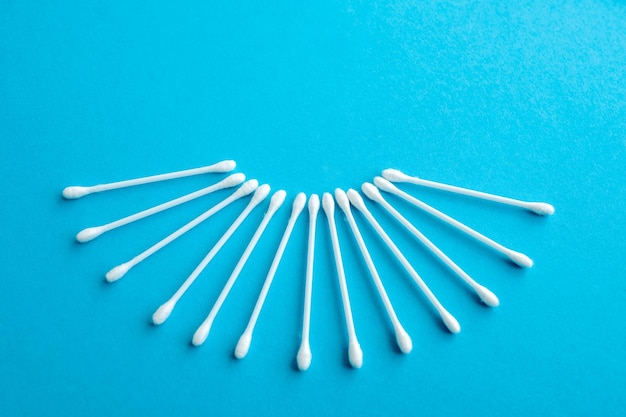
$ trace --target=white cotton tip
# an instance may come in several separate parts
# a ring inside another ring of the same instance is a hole
[[[393,192],[397,190],[398,188],[389,181],[386,179],[378,176],[374,178],[374,184],[380,189],[387,192]]]
[[[384,199],[378,188],[372,184],[367,182],[365,182],[364,184],[363,182],[361,189],[364,194],[370,199],[377,202],[382,202]]]
[[[233,160],[225,160],[212,165],[213,169],[213,172],[219,173],[228,172],[234,170],[236,166],[236,162]]]
[[[243,173],[237,173],[229,176],[223,180],[219,183],[222,187],[222,188],[226,188],[233,187],[240,184],[244,182],[246,177]]]
[[[347,195],[349,199],[353,206],[360,210],[367,210],[367,209],[363,200],[359,193],[355,190],[354,189],[350,189],[347,191]]]
[[[263,184],[255,190],[253,197],[251,199],[251,203],[256,204],[257,204],[264,200],[269,194],[271,190],[271,187],[267,184]]]
[[[339,188],[338,187],[335,191],[335,199],[337,202],[337,204],[341,209],[345,213],[346,213],[350,210],[349,205],[350,207],[350,202],[348,197],[345,191]]]
[[[307,198],[306,194],[302,192],[301,192],[296,195],[292,207],[292,216],[299,215],[302,211],[304,208],[306,204]]]
[[[254,179],[253,180],[249,180],[244,183],[243,184],[240,188],[238,188],[234,195],[241,197],[246,196],[250,194],[255,191],[258,187],[258,181]]]
[[[106,231],[103,227],[91,227],[81,230],[76,236],[76,241],[83,243],[90,241],[96,238]]]
[[[328,217],[334,215],[335,203],[333,198],[331,194],[327,192],[323,194],[322,201],[322,206],[324,211]]]
[[[507,255],[510,260],[519,266],[525,268],[529,268],[533,266],[534,264],[533,260],[526,255],[522,253],[514,251],[510,250],[512,251],[507,252]]]
[[[156,310],[152,316],[152,322],[156,325],[160,325],[164,323],[169,317],[175,306],[175,302],[170,300],[162,305]]]
[[[412,178],[401,171],[396,169],[386,169],[382,171],[382,176],[386,179],[393,182],[406,182]],[[416,177],[411,177],[414,178],[418,178]]]
[[[554,214],[555,210],[555,209],[551,204],[539,202],[531,202],[526,205],[526,208],[531,211],[539,215],[550,215]]]
[[[130,269],[131,267],[129,264],[125,263],[117,266],[111,269],[105,276],[106,280],[109,282],[113,282],[118,280],[124,276]]]
[[[315,215],[318,213],[320,206],[320,199],[318,195],[316,194],[312,194],[309,199],[308,206],[308,210],[310,215]]]
[[[272,198],[271,198],[267,212],[269,213],[273,213],[279,209],[285,201],[287,193],[283,190],[279,190],[273,194]]]
[[[251,343],[252,338],[252,334],[248,332],[244,332],[240,338],[235,349],[234,355],[238,359],[243,359],[247,354],[249,350]]]
[[[192,340],[192,344],[195,346],[199,346],[203,344],[206,340],[209,334],[211,326],[211,323],[203,323],[196,331],[193,336]]]
[[[458,322],[454,316],[453,316],[448,312],[444,310],[443,312],[440,312],[441,317],[444,323],[451,333],[456,334],[460,332],[461,328],[460,324]]]
[[[64,189],[62,193],[64,198],[69,199],[77,199],[90,193],[90,189],[89,187],[77,186],[69,186]]]
[[[480,285],[475,288],[476,292],[482,301],[482,302],[491,307],[497,307],[499,304],[499,300],[497,296],[487,288]]]
[[[349,357],[349,361],[352,367],[358,369],[362,367],[363,361],[363,354],[360,346],[357,341],[351,341],[349,344],[349,352],[348,350]]]
[[[398,327],[395,331],[396,335],[396,340],[399,347],[402,353],[407,354],[411,352],[413,347],[412,341],[408,333],[402,327]]]
[[[297,362],[298,368],[302,371],[306,371],[310,366],[312,359],[312,355],[309,343],[304,343],[300,348],[297,354]]]

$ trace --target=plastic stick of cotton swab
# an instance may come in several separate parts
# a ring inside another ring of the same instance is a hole
[[[219,203],[152,246],[132,259],[111,269],[105,276],[108,282],[116,281],[123,277],[130,269],[153,254],[198,225],[238,199],[250,194],[258,187],[258,182],[254,180],[247,181],[231,195]]]
[[[338,188],[335,192],[335,198],[338,204],[346,216],[353,234],[372,277],[393,327],[397,343],[400,349],[403,353],[410,353],[412,349],[412,340],[401,324],[396,314],[392,304],[387,294],[383,284],[358,227],[352,214],[349,200],[345,192]]]
[[[262,288],[246,328],[240,338],[236,346],[234,354],[237,359],[241,359],[245,357],[249,350],[255,326],[270,288],[274,277],[283,255],[285,249],[297,220],[303,210],[306,203],[306,195],[303,193],[299,193],[294,200],[290,217],[265,280]]]
[[[315,243],[315,236],[317,217],[320,206],[320,200],[317,194],[312,194],[308,202],[309,220],[308,242],[307,255],[307,260],[305,288],[303,313],[302,336],[301,345],[297,354],[297,364],[300,370],[304,371],[309,368],[312,358],[309,339],[310,329],[311,306]]]
[[[334,214],[335,204],[333,197],[328,193],[324,193],[322,201],[322,205],[328,221],[329,228],[333,250],[340,289],[349,341],[348,350],[350,364],[355,368],[362,368],[363,354],[357,338],[351,308],[348,289],[342,260],[340,247],[338,239]]]
[[[435,309],[450,332],[455,333],[460,332],[460,326],[457,320],[443,306],[409,262],[391,239],[369,211],[359,193],[352,189],[350,189],[347,194],[350,201],[365,217],[392,252],[410,275]]]
[[[404,217],[389,203],[385,200],[379,190],[372,183],[363,183],[362,190],[365,195],[372,200],[380,204],[386,210],[424,245],[433,253],[448,267],[460,277],[480,298],[486,305],[493,307],[499,305],[499,301],[496,295],[492,293],[489,289],[481,285],[474,280],[412,224]]]
[[[550,204],[542,202],[529,202],[482,192],[464,188],[441,183],[422,179],[418,177],[406,175],[402,171],[395,169],[387,169],[382,172],[382,176],[388,180],[394,182],[406,182],[430,188],[436,189],[490,201],[502,204],[523,208],[539,215],[552,215],[555,211],[554,207]]]
[[[207,317],[204,321],[198,328],[194,334],[192,340],[193,345],[198,346],[205,342],[208,336],[214,320],[250,256],[264,231],[275,213],[281,206],[285,199],[287,193],[283,190],[278,190],[272,197],[267,211],[258,227],[231,274]]]
[[[524,254],[510,249],[498,243],[451,217],[399,189],[389,181],[381,177],[376,177],[374,180],[375,185],[382,190],[396,195],[419,208],[460,230],[470,236],[503,255],[519,266],[529,268],[533,266],[533,260]]]
[[[235,161],[230,160],[226,160],[209,166],[169,173],[150,176],[104,184],[89,186],[74,186],[66,187],[63,191],[63,197],[67,199],[77,199],[89,194],[140,185],[201,174],[208,173],[220,173],[232,171],[236,165]]]
[[[217,183],[199,190],[169,201],[156,206],[128,216],[101,226],[91,227],[82,230],[76,236],[77,241],[83,243],[93,240],[104,233],[174,207],[185,203],[219,190],[236,186],[244,182],[245,178],[244,174],[238,173],[232,175]]]
[[[183,283],[170,299],[159,307],[152,316],[152,320],[155,325],[159,325],[165,322],[180,299],[226,243],[255,207],[263,201],[268,195],[270,191],[270,186],[266,184],[259,187],[255,192],[249,203],[218,241],[211,249],[202,261],[198,265],[187,279]]]

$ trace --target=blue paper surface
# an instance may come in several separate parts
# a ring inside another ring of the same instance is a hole
[[[549,2],[517,1],[494,5],[473,1],[397,2],[319,1],[308,4],[277,2],[0,2],[0,135],[5,196],[0,206],[2,278],[0,282],[0,416],[165,415],[506,415],[621,416],[625,414],[626,286],[623,258],[626,251],[626,4],[618,1]],[[472,240],[393,197],[388,200],[474,278],[501,297],[496,309],[483,306],[467,288],[377,205],[367,205],[463,329],[459,335],[448,334],[415,285],[359,213],[354,214],[401,322],[413,338],[413,353],[403,356],[395,345],[391,327],[342,213],[336,215],[356,329],[365,356],[362,370],[351,370],[347,361],[347,340],[327,222],[322,214],[318,220],[311,340],[313,363],[306,373],[297,372],[294,359],[299,345],[306,258],[307,215],[297,223],[256,328],[249,356],[238,362],[231,353],[246,324],[288,217],[290,203],[297,192],[316,193],[359,187],[390,166],[425,178],[527,200],[546,201],[555,205],[556,215],[543,218],[520,210],[403,184],[402,189],[535,260],[535,267],[523,271]],[[92,195],[76,201],[63,201],[61,191],[66,185],[88,185],[202,166],[224,159],[236,159],[239,171],[290,194],[268,228],[223,307],[204,346],[192,348],[190,338],[208,312],[263,215],[266,204],[254,211],[181,301],[165,325],[151,326],[150,315],[175,291],[246,205],[245,199],[234,204],[131,270],[120,282],[105,284],[104,275],[111,267],[128,260],[228,195],[229,189],[106,234],[85,245],[74,242],[74,234],[85,227],[102,224],[214,183],[226,175],[208,175]]]

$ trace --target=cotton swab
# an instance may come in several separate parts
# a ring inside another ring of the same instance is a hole
[[[255,326],[272,283],[276,272],[282,258],[283,254],[292,232],[295,224],[299,216],[303,210],[306,203],[306,195],[303,193],[299,193],[294,200],[290,217],[265,280],[262,288],[246,328],[240,338],[236,346],[234,354],[237,359],[241,359],[245,357],[249,350]]]
[[[348,335],[348,351],[350,364],[355,368],[361,368],[363,361],[363,355],[356,333],[350,304],[349,295],[337,233],[334,215],[335,203],[333,197],[328,193],[324,193],[322,200],[323,209],[327,217],[337,272],[339,282],[342,301]]]
[[[308,207],[309,215],[308,247],[307,252],[307,261],[304,302],[303,315],[302,336],[301,345],[297,354],[297,364],[300,370],[304,371],[308,369],[311,363],[312,357],[309,338],[310,330],[310,319],[311,311],[312,289],[314,260],[315,242],[315,237],[317,217],[320,206],[320,200],[317,194],[313,194],[309,199]]]
[[[123,218],[101,226],[91,227],[82,230],[76,236],[77,241],[83,243],[93,240],[104,233],[171,208],[185,203],[219,190],[236,186],[245,181],[245,175],[240,173],[236,173],[215,184],[172,200]]]
[[[256,190],[258,186],[258,182],[254,180],[247,181],[230,196],[180,228],[129,261],[115,267],[108,272],[105,277],[108,282],[116,281],[123,277],[129,270],[145,259],[150,256],[210,217],[238,199],[250,194]]]
[[[387,211],[445,264],[473,289],[483,302],[490,307],[494,307],[499,305],[499,301],[496,295],[492,293],[489,289],[479,284],[474,280],[412,224],[404,217],[389,203],[385,200],[379,190],[372,183],[363,183],[362,190],[365,195],[372,200],[380,204]]]
[[[152,320],[155,325],[159,325],[165,322],[180,299],[226,243],[255,207],[259,204],[269,195],[270,189],[270,185],[264,184],[257,189],[254,194],[249,203],[227,230],[185,281],[169,300],[160,306],[152,316]]]
[[[388,180],[394,182],[406,182],[418,185],[481,199],[512,206],[520,207],[533,212],[539,215],[552,215],[555,211],[554,207],[550,204],[542,202],[529,202],[496,195],[464,188],[422,179],[418,177],[406,175],[402,171],[395,169],[387,169],[382,172],[382,176]]]
[[[201,174],[208,173],[222,173],[232,171],[236,165],[235,161],[230,160],[226,160],[212,165],[198,168],[151,176],[128,180],[90,186],[74,186],[66,187],[63,191],[63,197],[67,199],[77,199],[89,194],[140,185]]]
[[[192,340],[193,345],[198,346],[204,343],[208,336],[214,320],[250,256],[264,231],[275,213],[282,205],[286,197],[286,192],[283,190],[278,190],[272,197],[267,211],[262,220],[227,281],[220,294],[207,317],[204,321],[198,328],[194,334]]]
[[[374,180],[375,185],[380,189],[398,196],[421,209],[458,229],[508,258],[514,263],[521,267],[529,268],[533,266],[533,260],[524,254],[510,249],[496,242],[471,228],[436,209],[404,192],[387,180],[381,177],[376,177]]]
[[[412,340],[401,324],[395,312],[392,304],[388,296],[372,259],[352,214],[350,206],[350,202],[345,192],[338,188],[335,192],[335,198],[338,204],[344,213],[347,219],[353,234],[372,277],[386,310],[393,327],[397,343],[400,349],[403,353],[410,353],[412,349]]]
[[[446,326],[450,331],[455,334],[460,332],[460,326],[457,320],[443,306],[429,288],[402,253],[380,225],[369,211],[359,193],[352,189],[350,189],[347,194],[350,201],[365,217],[385,243],[390,248],[394,255],[401,263],[405,269],[411,276],[421,290],[438,313]]]

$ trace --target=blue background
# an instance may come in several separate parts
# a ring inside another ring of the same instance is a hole
[[[626,77],[626,3],[618,1],[409,2],[316,1],[311,3],[235,1],[191,2],[34,2],[0,1],[0,134],[4,188],[0,214],[0,415],[303,415],[626,415],[626,290],[624,258],[626,251]],[[313,364],[306,374],[294,370],[299,341],[306,244],[306,217],[299,220],[260,318],[249,356],[239,363],[231,354],[249,315],[289,213],[285,206],[274,219],[221,311],[205,346],[192,348],[189,339],[212,304],[263,214],[256,210],[182,300],[168,322],[158,329],[148,323],[153,310],[170,296],[246,204],[241,200],[144,262],[115,284],[104,284],[103,275],[229,194],[226,190],[108,234],[82,246],[72,239],[84,227],[101,224],[215,182],[224,175],[202,176],[90,196],[77,201],[63,201],[59,194],[66,185],[87,185],[194,167],[233,158],[239,171],[290,194],[356,187],[391,165],[422,177],[515,197],[554,203],[558,213],[546,219],[518,210],[408,186],[403,188],[508,246],[533,256],[535,268],[519,270],[469,239],[394,198],[388,199],[474,277],[499,295],[501,307],[484,308],[468,290],[377,206],[371,209],[464,329],[454,337],[443,329],[416,288],[360,216],[356,217],[402,323],[413,337],[414,351],[406,357],[398,352],[381,305],[341,213],[338,223],[357,331],[365,356],[361,371],[347,366],[345,331],[326,220],[320,215],[315,273],[312,332]]]

